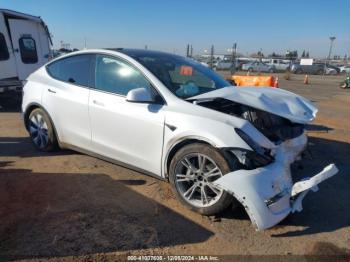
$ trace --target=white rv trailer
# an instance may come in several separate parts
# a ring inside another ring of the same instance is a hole
[[[33,72],[48,61],[52,56],[52,41],[47,27],[41,18],[39,17],[4,9],[0,9],[0,94],[9,91],[21,91],[22,87],[22,81],[24,80]]]

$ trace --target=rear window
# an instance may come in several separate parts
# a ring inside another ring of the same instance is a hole
[[[1,32],[0,34],[0,61],[8,60],[9,58],[9,54],[7,46],[4,35]]]
[[[55,78],[55,79],[67,82],[78,85],[92,87],[93,78],[93,58],[96,56],[89,54],[84,55],[77,55],[61,59],[51,63],[47,66],[47,70],[51,77]]]
[[[26,64],[34,64],[38,62],[38,58],[35,40],[33,38],[29,37],[23,37],[19,39],[19,46],[22,62]]]

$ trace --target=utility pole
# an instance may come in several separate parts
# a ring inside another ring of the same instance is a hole
[[[325,62],[323,75],[325,75],[326,71],[327,63],[329,64],[330,62],[332,49],[334,40],[337,38],[333,36],[332,36],[328,38],[330,39],[330,45],[329,52],[328,56]]]
[[[328,62],[330,62],[332,49],[334,40],[337,38],[333,36],[329,38],[330,40],[330,47],[328,57]]]
[[[234,43],[232,48],[231,61],[231,75],[233,75],[235,73],[236,69],[236,55],[237,47],[237,43]]]
[[[262,48],[260,48],[259,53],[259,60],[261,64],[262,62],[262,56],[263,58]],[[262,74],[261,73],[260,70],[261,72],[260,67],[261,66],[258,66],[258,75]]]
[[[211,46],[210,57],[210,65],[209,65],[211,69],[213,69],[214,59],[214,45]]]
[[[189,54],[190,51],[190,47],[189,44],[187,44],[186,49],[186,57],[189,57],[190,56],[190,52]]]

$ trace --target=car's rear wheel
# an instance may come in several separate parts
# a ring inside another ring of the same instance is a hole
[[[214,148],[205,144],[196,144],[198,143],[188,145],[182,148],[176,153],[171,162],[169,171],[170,181],[177,197],[182,203],[191,209],[204,215],[212,215],[221,212],[232,203],[233,197],[222,189],[214,185],[213,182],[232,170],[231,166],[224,157]]]
[[[28,128],[31,140],[36,148],[42,151],[46,152],[55,150],[57,146],[57,139],[55,135],[54,129],[49,117],[45,111],[40,108],[35,108],[29,115],[27,120]]]

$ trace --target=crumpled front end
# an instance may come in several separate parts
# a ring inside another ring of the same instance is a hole
[[[290,166],[299,156],[306,146],[308,140],[304,132],[303,134],[293,139],[287,140],[276,147],[274,156],[276,160],[268,165],[250,170],[243,169],[229,173],[214,182],[218,186],[231,193],[245,208],[251,220],[258,230],[262,230],[274,226],[286,217],[289,213],[302,210],[302,201],[305,196],[310,190],[317,191],[317,184],[336,174],[338,170],[334,164],[330,165],[317,175],[294,184],[292,180]]]

